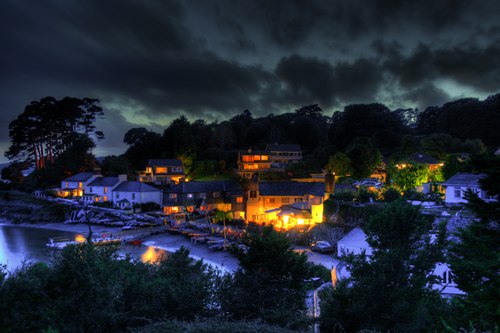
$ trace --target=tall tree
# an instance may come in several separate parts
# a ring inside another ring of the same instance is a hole
[[[132,128],[125,134],[124,141],[129,147],[123,156],[128,160],[128,165],[131,170],[144,170],[148,163],[149,159],[160,158],[162,150],[161,144],[162,138],[160,134],[147,130],[144,128]]]
[[[486,176],[480,180],[482,190],[491,196],[496,196],[497,201],[486,202],[475,193],[466,191],[467,207],[473,211],[476,216],[466,228],[460,228],[457,233],[459,241],[451,244],[448,261],[454,274],[454,280],[460,289],[466,292],[465,296],[459,299],[462,304],[462,308],[466,309],[465,319],[473,323],[475,328],[479,330],[493,330],[500,326],[500,249],[499,245],[500,235],[500,191],[500,157],[492,154],[474,155],[470,162],[469,162],[476,172],[483,172]]]
[[[403,123],[398,115],[392,112],[383,104],[374,103],[372,104],[354,104],[345,107],[343,112],[338,111],[334,113],[331,125],[328,130],[328,139],[330,143],[336,146],[339,150],[344,151],[351,142],[357,137],[369,137],[374,145],[381,150],[384,155],[388,155],[396,152],[405,130]]]
[[[233,275],[228,275],[223,279],[218,297],[222,312],[232,319],[242,319],[261,318],[269,323],[274,324],[295,326],[305,322],[305,291],[301,283],[310,275],[306,254],[293,251],[292,241],[285,235],[276,231],[272,225],[263,228],[262,234],[253,233],[245,235],[241,242],[248,247],[247,254],[236,250],[235,254],[240,261],[240,269]],[[237,299],[240,301],[235,303],[233,299]]]
[[[88,136],[95,135],[98,141],[104,137],[104,133],[96,130],[94,123],[98,117],[103,117],[103,110],[98,106],[99,100],[86,98],[82,99],[65,97],[61,102],[52,97],[46,97],[39,102],[35,101],[30,103],[19,117],[9,124],[9,134],[12,144],[4,155],[11,160],[35,163],[37,169],[43,168],[47,162],[52,165],[58,156],[71,146],[65,143],[64,138],[72,133],[82,133]]]
[[[431,288],[438,278],[432,274],[437,262],[444,262],[445,230],[444,225],[440,225],[440,232],[436,240],[432,242],[428,231],[430,227],[418,208],[403,200],[397,200],[369,218],[365,226],[366,240],[374,253],[369,257],[365,252],[355,255],[351,253],[343,256],[347,266],[347,270],[351,272],[351,277],[340,281],[335,288],[322,295],[321,312],[322,330],[333,333],[336,324],[340,324],[347,332],[356,332],[363,329],[367,329],[385,332],[389,331],[402,332],[435,331],[435,323],[439,324],[437,309],[441,306],[441,298],[438,291]]]
[[[193,162],[196,157],[196,147],[194,137],[192,133],[190,122],[185,115],[181,115],[170,123],[169,127],[164,131],[161,142],[162,152],[163,158],[174,158],[182,160],[188,174]]]
[[[357,137],[351,147],[346,154],[349,158],[351,162],[352,174],[354,179],[368,178],[377,168],[382,162],[380,153],[377,148],[373,146],[370,139],[366,137]]]

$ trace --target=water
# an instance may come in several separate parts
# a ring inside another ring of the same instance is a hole
[[[49,262],[53,260],[53,256],[57,255],[57,251],[49,250],[46,245],[51,237],[60,237],[74,240],[86,238],[87,234],[81,234],[73,232],[27,227],[22,226],[0,225],[0,265],[7,265],[7,270],[12,271],[21,266],[24,260],[28,262]],[[163,254],[168,254],[164,250],[143,245],[121,244],[117,254],[122,255],[130,253],[132,258],[136,259],[140,259],[144,262],[154,262]]]

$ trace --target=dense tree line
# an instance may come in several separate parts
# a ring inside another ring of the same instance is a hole
[[[286,172],[296,177],[306,177],[311,173],[319,173],[334,155],[336,163],[335,171],[338,176],[350,175],[355,179],[367,177],[378,167],[381,157],[386,161],[390,158],[396,164],[419,150],[444,162],[450,154],[469,154],[482,152],[489,148],[495,148],[499,141],[499,95],[493,95],[483,101],[467,98],[422,110],[414,109],[399,109],[392,111],[380,103],[347,105],[342,112],[338,111],[329,116],[316,104],[302,107],[292,112],[255,118],[248,109],[228,120],[209,123],[201,118],[191,122],[183,115],[173,120],[163,133],[156,133],[141,127],[130,129],[123,137],[128,149],[121,157],[108,157],[108,161],[101,165],[104,175],[143,170],[151,158],[181,158],[190,176],[200,175],[204,161],[224,162],[225,168],[236,168],[237,151],[249,149],[262,150],[270,143],[289,143],[300,144],[304,154],[304,161]],[[104,114],[95,99],[64,98],[60,102],[48,96],[39,102],[32,102],[10,126],[11,146],[5,155],[15,162],[3,172],[3,179],[22,180],[19,171],[33,162],[40,168],[51,165],[64,169],[65,175],[91,168],[94,164],[93,156],[83,153],[84,149],[91,149],[95,144],[89,135],[101,138],[105,135],[94,128],[93,121]],[[47,177],[55,172],[44,172],[39,183],[56,184],[55,177]],[[57,158],[64,159],[58,165]],[[365,147],[360,147],[361,141]]]
[[[441,160],[445,160],[450,153],[470,154],[484,151],[488,148],[495,148],[500,140],[498,136],[499,94],[482,101],[471,99],[463,99],[443,105],[428,108],[422,112],[417,109],[400,109],[392,111],[382,104],[354,104],[346,106],[342,112],[338,111],[330,117],[325,115],[319,105],[304,106],[294,112],[255,118],[248,109],[227,121],[208,123],[202,118],[190,123],[184,115],[175,119],[162,134],[152,133],[143,128],[135,128],[126,133],[124,141],[130,146],[125,155],[129,163],[129,168],[139,170],[144,168],[149,158],[181,158],[189,165],[195,161],[210,160],[225,160],[227,167],[235,167],[237,150],[250,149],[264,149],[268,143],[299,143],[305,153],[304,170],[313,170],[320,173],[328,162],[329,157],[338,154],[339,163],[344,166],[340,170],[342,174],[354,173],[354,178],[365,177],[378,167],[374,163],[361,167],[359,161],[373,160],[380,161],[379,157],[390,158],[399,161],[407,158],[417,151],[421,151]],[[360,138],[365,138],[363,142],[374,149],[371,153],[362,154],[358,146]],[[346,160],[343,156],[347,156],[352,160]]]

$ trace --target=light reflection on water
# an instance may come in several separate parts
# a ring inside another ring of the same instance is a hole
[[[61,237],[73,241],[73,240],[84,241],[87,235],[71,232],[20,226],[6,225],[0,225],[0,265],[7,265],[7,270],[12,271],[21,266],[23,261],[32,262],[50,262],[59,251],[49,250],[46,245],[51,237]],[[128,252],[133,259],[139,259],[144,262],[156,262],[161,256],[169,254],[162,249],[146,246],[141,244],[137,245],[122,243],[116,254],[124,257]]]

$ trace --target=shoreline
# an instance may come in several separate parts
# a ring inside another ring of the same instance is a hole
[[[239,261],[232,255],[228,252],[216,251],[209,250],[207,244],[193,244],[187,236],[167,233],[150,236],[144,239],[143,245],[164,250],[170,252],[174,252],[184,246],[190,250],[190,257],[196,260],[203,260],[204,263],[209,265],[223,273],[230,273],[239,269]],[[4,219],[0,219],[0,225],[28,227],[72,232],[79,233],[88,234],[88,225],[83,223],[71,224],[64,224],[64,222],[39,223],[35,224],[25,223],[15,224],[9,223],[9,221]],[[99,233],[116,232],[121,231],[121,227],[115,227],[95,225],[91,225],[92,233]]]

